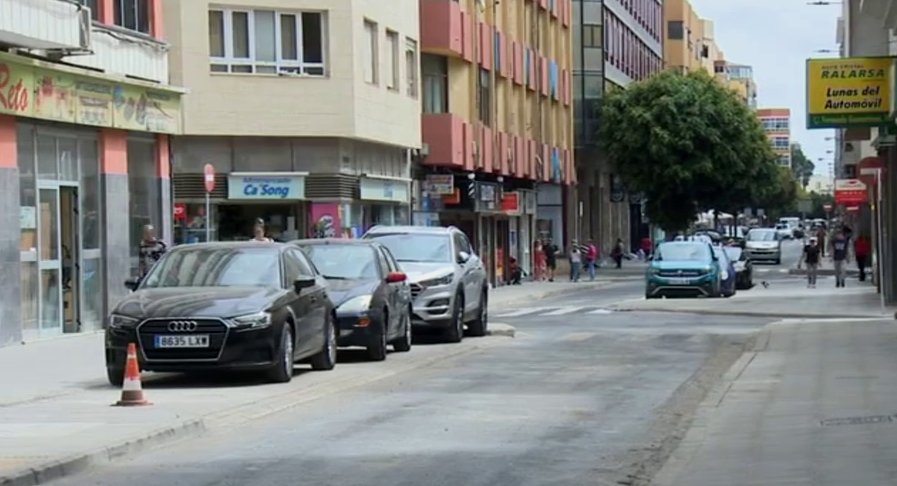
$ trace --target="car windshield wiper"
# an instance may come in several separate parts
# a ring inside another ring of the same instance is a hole
[[[324,278],[330,280],[348,280],[348,278],[347,277],[335,276],[327,275],[323,275]]]

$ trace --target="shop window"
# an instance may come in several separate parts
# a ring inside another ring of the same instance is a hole
[[[446,57],[436,55],[424,54],[421,59],[421,67],[424,87],[423,98],[423,113],[448,113],[448,61]]]
[[[267,74],[321,76],[325,75],[324,50],[325,18],[323,12],[283,12],[268,10],[213,9],[208,12],[210,68],[212,72],[250,74]]]
[[[139,253],[139,245],[142,238],[142,228],[148,224],[153,225],[156,229],[156,236],[161,238],[161,191],[160,182],[156,174],[155,140],[130,138],[127,145],[128,169],[128,188],[130,199],[130,226],[129,230],[130,240],[131,272],[135,275],[138,269]]]
[[[33,128],[19,125],[17,136],[17,153],[20,182],[20,213],[19,218],[21,225],[20,247],[22,260],[20,280],[21,288],[21,316],[24,333],[31,335],[38,332],[39,328],[38,317],[39,288],[37,254],[37,209],[36,205],[35,144]]]
[[[150,0],[113,0],[114,23],[123,28],[149,34],[150,30]]]

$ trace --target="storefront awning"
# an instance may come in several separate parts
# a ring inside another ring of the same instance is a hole
[[[179,88],[105,75],[84,69],[57,64],[0,52],[0,114],[5,114],[73,124],[170,134],[180,134],[182,130],[181,97],[186,91]]]

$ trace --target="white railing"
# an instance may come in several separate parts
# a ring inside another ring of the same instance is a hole
[[[110,73],[143,79],[168,84],[168,44],[139,33],[116,27],[94,23],[91,42],[93,54],[69,57],[65,61]]]

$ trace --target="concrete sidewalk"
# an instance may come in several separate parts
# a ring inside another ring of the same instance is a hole
[[[313,373],[300,365],[292,382],[285,385],[262,384],[253,376],[192,379],[180,375],[144,373],[143,382],[147,397],[155,405],[141,408],[119,408],[109,406],[120,397],[120,390],[108,385],[105,378],[103,333],[87,333],[67,336],[0,348],[0,452],[0,485],[33,485],[75,472],[97,461],[103,461],[181,436],[199,433],[213,426],[233,426],[332,393],[506,342],[506,338],[465,339],[461,344],[416,344],[410,353],[391,353],[384,363],[368,363],[355,351],[341,351],[339,364],[333,372]],[[601,277],[593,282],[541,282],[493,289],[490,294],[490,307],[503,308],[575,290],[597,289],[631,277]]]
[[[834,263],[830,258],[826,257],[821,260],[817,271],[819,276],[834,276]],[[851,261],[846,264],[846,273],[849,278],[858,278],[859,272],[855,259],[851,259]],[[806,266],[802,265],[800,269],[794,267],[788,268],[788,273],[791,275],[797,275],[806,276]],[[871,280],[871,268],[866,268],[867,279]]]
[[[815,486],[872,485],[890,486],[897,483],[897,375],[897,327],[893,319],[858,321],[832,320],[787,320],[768,326],[753,352],[747,353],[733,366],[723,383],[710,394],[699,409],[691,428],[678,448],[651,483],[660,486],[775,485],[811,485]]]
[[[719,298],[647,299],[641,298],[619,303],[612,308],[619,311],[637,311],[682,312],[704,314],[718,314],[773,317],[798,317],[815,318],[838,317],[846,318],[855,317],[872,317],[893,316],[894,308],[882,309],[879,295],[869,281],[861,283],[854,280],[848,280],[846,288],[836,288],[833,276],[819,279],[816,289],[808,289],[804,279],[791,279],[770,281],[767,288],[759,284],[749,290],[739,290],[736,295],[730,298]]]

